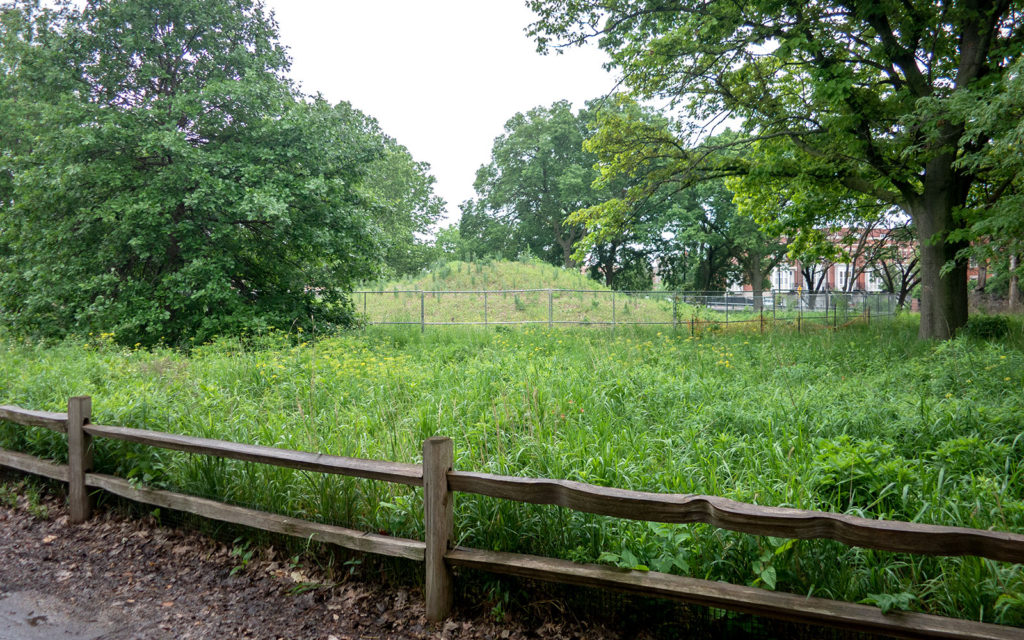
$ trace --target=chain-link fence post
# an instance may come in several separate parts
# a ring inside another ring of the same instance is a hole
[[[548,293],[548,325],[549,329],[552,328],[553,320],[553,290],[549,288]]]
[[[613,289],[612,294],[612,321],[613,333],[617,327],[616,306],[616,293]]]

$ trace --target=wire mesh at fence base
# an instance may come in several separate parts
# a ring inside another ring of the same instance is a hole
[[[353,294],[356,307],[369,325],[416,325],[421,327],[451,325],[499,325],[589,326],[610,327],[633,325],[671,326],[695,331],[727,325],[752,325],[762,330],[767,326],[791,325],[799,329],[826,326],[835,327],[855,321],[894,315],[898,309],[896,294],[881,292],[832,292],[772,291],[757,295],[750,292],[609,291],[605,290],[531,289],[458,291],[396,290],[387,291],[358,291]]]
[[[516,611],[517,619],[534,618],[531,622],[541,625],[548,620],[584,620],[594,629],[594,637],[605,637],[599,630],[611,631],[611,635],[628,630],[627,636],[652,640],[675,640],[689,638],[708,640],[885,640],[892,636],[835,628],[818,624],[795,622],[648,596],[643,596],[607,590],[503,576],[496,578],[483,572],[463,569],[459,577],[466,593],[460,594],[466,601],[502,604],[497,595],[506,594]]]

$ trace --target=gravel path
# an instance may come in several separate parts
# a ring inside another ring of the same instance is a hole
[[[264,550],[241,571],[231,572],[240,563],[227,546],[195,533],[160,526],[150,519],[131,519],[102,508],[85,524],[71,525],[62,499],[44,496],[30,514],[28,499],[0,476],[0,486],[8,496],[17,495],[17,505],[0,504],[0,640],[33,640],[71,638],[78,640],[237,639],[383,640],[430,639],[520,640],[533,639],[554,640],[615,638],[619,636],[585,624],[552,622],[530,630],[512,621],[501,625],[486,617],[456,617],[440,626],[427,624],[422,597],[417,591],[357,581],[305,590],[296,586],[322,580],[312,571],[274,558],[272,550]],[[42,506],[49,515],[45,520],[38,517]]]

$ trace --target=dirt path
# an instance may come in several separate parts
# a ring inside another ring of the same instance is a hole
[[[70,525],[63,500],[44,496],[30,511],[30,500],[19,494],[16,505],[0,504],[0,640],[26,640],[72,638],[77,640],[266,639],[354,640],[359,639],[399,640],[429,638],[491,640],[610,638],[618,636],[586,625],[550,623],[529,630],[513,621],[501,626],[489,618],[457,616],[443,625],[428,625],[419,592],[355,581],[303,591],[305,585],[318,579],[311,571],[271,557],[253,558],[242,571],[231,572],[240,562],[225,545],[191,532],[158,526],[155,522],[132,520],[102,508],[84,525]],[[36,517],[45,508],[47,519]]]

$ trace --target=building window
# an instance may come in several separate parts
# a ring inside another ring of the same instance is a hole
[[[794,287],[794,274],[792,268],[781,266],[780,267],[776,267],[775,274],[772,280],[775,289],[782,291],[792,290]]]
[[[866,291],[873,292],[881,291],[883,287],[883,282],[874,269],[871,269],[866,272]]]
[[[840,264],[835,266],[835,289],[845,292],[850,273],[850,265]]]

